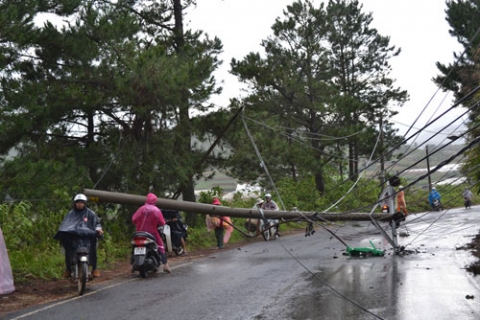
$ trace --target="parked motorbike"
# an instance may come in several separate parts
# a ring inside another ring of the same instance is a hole
[[[166,251],[175,253],[177,255],[182,255],[185,251],[185,250],[182,244],[182,238],[184,242],[188,236],[187,234],[188,226],[184,224],[181,220],[179,212],[176,210],[166,210],[162,209],[162,213],[166,222],[165,226],[159,228],[161,236],[165,246]]]
[[[471,200],[470,200],[466,198],[464,198],[464,205],[466,209],[470,209],[471,207]]]
[[[148,273],[157,272],[159,267],[161,263],[161,259],[158,250],[158,246],[156,242],[155,237],[151,234],[147,232],[139,231],[134,233],[131,241],[132,247],[132,254],[131,259],[132,269],[132,273],[139,271],[141,278],[147,278]]]
[[[432,210],[435,211],[442,211],[443,209],[443,207],[439,199],[434,199],[432,202]]]

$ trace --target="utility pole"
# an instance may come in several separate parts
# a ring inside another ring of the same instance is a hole
[[[319,221],[369,221],[372,219],[389,222],[392,218],[391,214],[378,213],[368,214],[370,213],[354,212],[337,213],[315,212],[293,211],[282,211],[264,210],[264,217],[271,219],[277,219],[281,217],[285,219],[295,219]],[[189,212],[194,212],[198,214],[228,216],[242,218],[261,218],[259,211],[255,208],[233,208],[208,204],[168,199],[158,198],[156,204],[159,208]],[[91,189],[84,189],[83,192],[87,197],[89,201],[113,203],[139,206],[145,203],[146,196],[113,192]]]
[[[428,183],[429,193],[431,190],[432,184],[431,184],[430,167],[429,160],[429,156],[428,145],[426,145],[426,153],[427,169],[428,179]]]
[[[381,175],[380,179],[381,184],[385,183],[386,179],[385,174],[385,170],[384,151],[384,147],[383,149],[384,143],[383,124],[383,117],[381,113],[380,116],[379,128],[380,134],[380,151],[382,154],[380,161],[380,165]]]

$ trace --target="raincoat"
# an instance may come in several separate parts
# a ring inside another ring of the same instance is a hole
[[[434,199],[438,199],[440,202],[441,198],[441,197],[437,190],[433,189],[432,189],[428,197],[428,199],[430,203],[431,206],[433,206],[433,201]]]
[[[15,289],[13,281],[13,277],[10,263],[6,246],[1,228],[0,229],[0,295],[7,294],[13,292]]]
[[[404,191],[399,191],[401,192],[398,192],[396,197],[397,201],[397,212],[402,212],[406,215],[407,215],[406,202],[405,203]]]
[[[165,225],[165,221],[161,210],[157,207],[155,205],[157,201],[157,197],[154,193],[149,193],[146,198],[146,202],[144,205],[137,209],[132,218],[132,221],[136,228],[136,232],[141,231],[147,232],[151,234],[155,237],[157,244],[161,253],[165,253],[165,249],[161,238],[157,228]]]
[[[232,223],[230,217],[226,216],[224,216],[223,218],[222,216],[224,223],[223,221],[223,225],[226,231],[223,240],[224,244],[227,244],[229,240],[234,229],[232,225],[230,224]]]
[[[65,249],[65,259],[66,269],[68,269],[72,260],[72,256],[74,252],[76,240],[79,236],[82,239],[80,243],[89,248],[89,262],[95,270],[97,265],[96,245],[96,240],[97,230],[102,229],[99,218],[97,216],[94,211],[85,206],[81,211],[74,208],[69,211],[63,220],[56,234],[55,234],[54,239],[59,240]]]
[[[212,222],[212,218],[209,214],[206,217],[206,223],[207,231],[209,232],[218,228],[220,228],[225,229],[225,233],[223,236],[223,244],[227,244],[229,240],[234,229],[232,225],[231,218],[227,216],[217,216],[215,217],[220,219],[220,226],[216,227],[215,226]]]
[[[279,209],[279,208],[275,201],[271,200],[269,201],[265,201],[262,206],[263,209],[265,210],[269,210],[278,211]]]
[[[469,200],[471,201],[473,198],[473,193],[469,190],[467,189],[463,191],[462,195],[464,199]]]
[[[60,225],[57,233],[54,238],[58,240],[62,240],[62,233],[66,233],[75,234],[81,236],[92,236],[96,235],[96,230],[101,229],[101,225],[99,220],[97,216],[94,211],[85,206],[83,210],[73,209],[69,211]]]

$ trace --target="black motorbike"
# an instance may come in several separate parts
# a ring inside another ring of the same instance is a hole
[[[471,200],[467,199],[469,198],[464,198],[464,205],[466,209],[470,209],[471,207]]]
[[[165,219],[166,225],[160,228],[160,234],[165,246],[166,252],[173,252],[177,255],[182,255],[185,251],[181,242],[186,240],[188,236],[187,232],[188,226],[183,223],[181,219],[180,214],[177,210],[169,210],[161,209],[162,213]]]
[[[439,199],[433,199],[432,204],[432,210],[435,211],[441,211],[443,210],[443,206],[440,201]]]
[[[68,232],[58,232],[55,238],[60,240],[65,249],[65,254],[70,254],[70,257],[66,257],[71,261],[70,268],[70,277],[69,279],[72,284],[77,284],[78,291],[79,295],[83,295],[85,291],[87,282],[93,280],[93,276],[89,272],[90,255],[92,243],[96,243],[96,239],[97,235],[96,231],[88,229],[81,229]]]
[[[141,278],[146,278],[149,273],[157,272],[159,267],[161,263],[161,259],[158,250],[158,246],[156,242],[155,237],[151,234],[147,232],[139,231],[141,232],[135,232],[131,240],[132,248],[131,265],[132,263],[132,273],[139,271]]]

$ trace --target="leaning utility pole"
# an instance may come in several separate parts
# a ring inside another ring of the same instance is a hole
[[[276,211],[264,210],[264,216],[269,219],[282,218],[286,220],[293,219],[297,220],[302,219],[316,221],[370,221],[371,218],[384,221],[390,221],[392,218],[391,214],[377,213],[331,213],[313,212],[291,211]],[[259,218],[260,214],[257,209],[239,208],[233,208],[193,202],[159,198],[156,204],[159,208],[191,212],[199,214],[219,215],[243,218]],[[84,189],[84,194],[88,197],[90,201],[99,202],[105,202],[129,205],[135,205],[139,206],[145,203],[146,196],[128,194],[88,189]]]
[[[430,170],[429,157],[428,145],[425,146],[426,152],[427,169],[428,177],[428,184],[429,192],[430,192],[432,187],[431,180]]]

